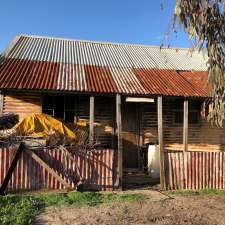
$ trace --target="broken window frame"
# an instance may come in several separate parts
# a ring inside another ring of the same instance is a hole
[[[78,101],[78,96],[72,95],[42,95],[42,113],[49,115],[50,115],[56,118],[64,121],[67,123],[74,122],[79,115],[78,114],[77,108],[79,100]],[[63,97],[64,99],[63,104],[62,102],[63,112],[63,116],[61,117],[56,117],[56,102],[58,97]],[[53,98],[53,103],[51,107],[45,107],[45,98],[49,97],[47,98]],[[71,108],[67,108],[66,105],[66,100],[70,98],[74,100],[73,103],[74,106]],[[73,115],[73,120],[67,119],[66,113],[72,113]],[[51,113],[48,112],[51,111]]]

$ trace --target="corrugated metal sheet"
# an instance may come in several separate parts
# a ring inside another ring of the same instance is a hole
[[[194,53],[192,57],[188,56],[188,51],[183,49],[161,49],[157,47],[122,44],[81,41],[41,37],[30,36],[21,36],[16,38],[4,54],[5,59],[0,67],[0,89],[25,89],[48,90],[58,90],[105,93],[140,94],[140,95],[157,94],[181,96],[207,96],[206,77],[201,71],[206,69],[205,62],[200,54]],[[184,73],[176,71],[189,70]]]
[[[96,188],[99,190],[113,190],[113,176],[114,154],[114,150],[109,149],[99,150],[94,150],[88,153],[86,159],[82,151],[77,151],[73,152],[73,160],[57,149],[41,149],[36,151],[37,154],[56,171],[70,184],[72,188],[75,187],[78,176],[81,175],[86,180],[86,184],[91,188]],[[27,154],[22,152],[22,156],[18,163],[16,168],[13,173],[8,186],[8,191],[25,190],[35,190],[43,188],[56,189],[64,189],[64,186]],[[11,163],[16,152],[16,148],[0,148],[0,187]]]
[[[186,152],[184,155],[183,152],[165,152],[166,183],[168,189],[202,189],[206,188],[217,189],[225,189],[225,163],[224,165],[225,157],[225,152]]]

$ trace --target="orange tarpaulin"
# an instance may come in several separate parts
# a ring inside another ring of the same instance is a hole
[[[15,126],[16,130],[23,136],[27,136],[29,135],[34,136],[38,136],[42,137],[47,136],[51,136],[52,134],[56,134],[64,136],[70,139],[75,139],[76,137],[75,133],[66,126],[60,121],[56,119],[51,116],[44,114],[33,114],[33,115],[26,117]]]

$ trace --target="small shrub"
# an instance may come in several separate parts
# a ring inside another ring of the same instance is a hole
[[[7,195],[9,196],[1,196],[0,199],[0,224],[3,225],[25,225],[33,224],[33,222],[36,216],[40,211],[43,205],[39,200],[34,197],[24,197],[12,195]]]

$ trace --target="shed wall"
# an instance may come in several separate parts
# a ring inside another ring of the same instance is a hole
[[[193,151],[216,151],[225,150],[225,137],[224,139],[225,128],[220,128],[213,126],[204,118],[200,117],[200,120],[198,124],[189,124],[188,133],[188,150]],[[176,124],[174,121],[174,104],[173,100],[163,98],[163,106],[164,138],[165,150],[183,150],[183,124]],[[144,143],[152,142],[157,144],[157,110],[156,103],[148,103],[142,104],[141,117],[141,136]]]
[[[42,112],[41,101],[41,95],[39,94],[6,94],[4,96],[3,113],[14,113],[19,115],[19,118],[20,120],[27,116],[32,114],[35,113],[40,113]]]
[[[95,137],[96,141],[107,147],[112,147],[113,143],[114,127],[114,105],[115,103],[111,97],[104,97],[100,96],[95,98]],[[4,95],[3,113],[14,113],[19,115],[20,120],[27,116],[28,116],[34,113],[42,113],[42,98],[41,94],[31,93],[33,94],[20,94],[10,93]],[[78,95],[77,98],[77,103],[76,110],[78,114],[81,119],[89,120],[89,95]]]
[[[196,124],[189,124],[188,135],[188,149],[191,151],[214,151],[225,150],[225,137],[224,139],[225,128],[212,127],[210,123],[208,123],[206,119],[200,118],[200,123]],[[96,138],[100,143],[111,147],[113,146],[115,122],[114,120],[115,114],[114,99],[109,97],[97,96],[95,99],[95,132]],[[42,111],[41,94],[10,94],[4,95],[3,113],[8,113],[13,112],[19,115],[19,120],[33,113],[41,113]],[[164,136],[165,150],[182,150],[183,148],[182,140],[183,134],[183,129],[182,124],[174,124],[174,105],[173,100],[164,98],[163,101]],[[157,110],[156,103],[142,103],[137,107],[140,107],[140,145],[151,142],[157,143]],[[81,118],[89,120],[89,96],[81,96],[79,97],[78,112]],[[126,107],[125,103],[122,107]]]

